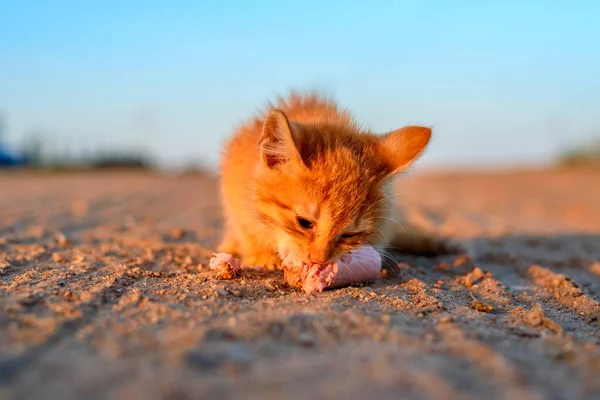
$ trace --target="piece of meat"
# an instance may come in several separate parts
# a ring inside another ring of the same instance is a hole
[[[241,273],[240,261],[232,255],[228,253],[214,253],[212,257],[209,262],[209,266],[216,274],[218,278],[225,279],[233,279],[238,277]]]
[[[369,281],[375,278],[381,270],[381,257],[377,251],[371,246],[366,245],[347,253],[338,258],[335,262],[327,264],[306,264],[299,261],[287,258],[283,261],[284,279],[288,285],[304,290],[306,293],[321,292],[325,289],[330,288],[336,288],[353,284]]]

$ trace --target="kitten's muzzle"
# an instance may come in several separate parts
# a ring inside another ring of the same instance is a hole
[[[319,264],[325,263],[327,260],[329,258],[322,255],[318,255],[316,256],[311,254],[310,256],[309,254],[309,259],[312,263]]]

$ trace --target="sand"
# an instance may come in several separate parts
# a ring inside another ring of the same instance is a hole
[[[600,396],[600,189],[600,172],[582,170],[487,173],[426,173],[410,176],[399,187],[405,197],[409,218],[420,226],[458,239],[470,254],[431,258],[396,254],[394,262],[386,257],[387,276],[368,285],[337,289],[309,295],[284,285],[282,274],[254,271],[234,280],[215,279],[208,263],[218,241],[222,224],[215,180],[210,177],[181,177],[126,173],[41,175],[0,173],[0,399],[177,399],[181,398],[214,399],[450,399],[591,399]]]

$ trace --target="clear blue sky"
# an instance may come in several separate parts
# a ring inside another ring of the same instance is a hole
[[[196,158],[204,162],[215,162],[221,142],[239,122],[276,95],[290,88],[316,88],[324,90],[352,109],[369,127],[380,132],[412,122],[433,125],[437,136],[422,163],[488,163],[545,160],[571,140],[583,139],[600,130],[600,2],[594,1],[295,1],[59,1],[0,1],[0,111],[4,116],[8,141],[15,145],[30,129],[42,129],[52,136],[52,144],[59,148],[70,142],[71,148],[141,144],[158,153],[162,161],[176,164]]]

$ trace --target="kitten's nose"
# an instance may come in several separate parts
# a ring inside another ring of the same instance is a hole
[[[316,255],[311,254],[310,253],[309,258],[312,263],[318,264],[321,264],[326,262],[325,255]]]

